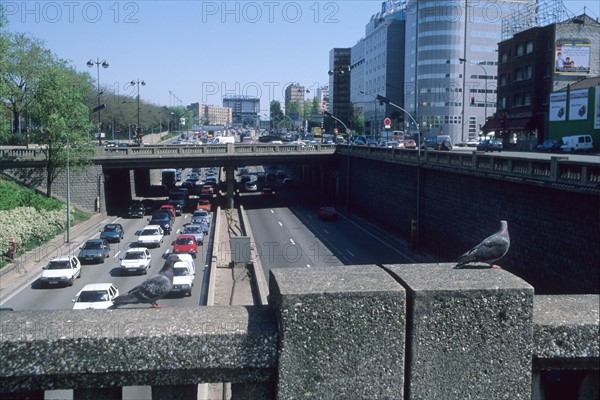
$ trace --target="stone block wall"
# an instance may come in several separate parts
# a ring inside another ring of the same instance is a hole
[[[511,239],[511,250],[501,262],[502,267],[514,273],[534,286],[537,294],[579,293],[600,293],[600,225],[600,197],[592,193],[570,191],[485,177],[455,173],[423,167],[421,173],[420,218],[420,247],[436,256],[440,262],[450,262],[491,234],[499,230],[499,220],[507,220]],[[350,170],[350,210],[376,221],[401,236],[410,239],[410,221],[417,213],[416,167],[358,158],[352,158]],[[347,158],[339,157],[341,191],[345,193]]]

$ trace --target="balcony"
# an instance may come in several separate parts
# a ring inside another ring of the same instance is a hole
[[[0,398],[43,397],[43,390],[74,389],[74,399],[121,398],[122,386],[151,385],[153,398],[196,398],[199,382],[232,382],[232,398],[360,398],[429,399],[474,398],[544,399],[549,386],[571,398],[571,392],[598,391],[599,364],[599,295],[534,296],[533,287],[505,270],[481,269],[453,269],[454,264],[375,265],[275,270],[271,271],[269,306],[217,307],[70,311],[3,311],[0,315]],[[556,372],[577,382],[574,387],[555,389],[552,377]]]

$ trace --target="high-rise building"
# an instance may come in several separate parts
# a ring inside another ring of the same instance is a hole
[[[259,126],[260,117],[260,100],[261,99],[242,95],[225,95],[223,98],[223,107],[231,108],[232,112],[232,125],[237,126]]]
[[[329,59],[329,106],[328,111],[345,124],[350,130],[352,127],[352,105],[350,99],[350,58],[351,48],[334,48],[330,50]],[[338,129],[341,133],[344,130],[342,126],[338,126]],[[333,122],[333,126],[337,126],[337,122]]]
[[[477,138],[487,116],[494,114],[496,105],[497,43],[501,41],[502,19],[519,9],[535,10],[536,0],[497,0],[493,2],[477,1],[407,0],[405,4],[406,13],[404,84],[404,107],[415,117],[423,137],[441,134],[449,134],[455,143]]]

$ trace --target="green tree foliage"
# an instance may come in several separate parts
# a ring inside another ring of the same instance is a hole
[[[271,128],[274,129],[278,126],[279,121],[280,121],[284,118],[280,102],[275,100],[272,100],[270,104],[270,114]]]
[[[31,38],[22,33],[8,33],[8,46],[3,55],[3,68],[0,74],[0,79],[5,90],[0,106],[12,115],[12,131],[15,135],[23,131],[20,123],[22,118],[27,118],[32,115],[28,112],[37,93],[40,79],[45,69],[57,62],[56,57],[47,49],[39,39]],[[28,144],[28,138],[25,133],[25,138],[21,135],[15,136],[17,140]]]
[[[50,196],[52,192],[52,183],[58,174],[66,168],[68,159],[70,167],[77,169],[90,164],[95,150],[90,144],[88,133],[92,127],[88,119],[88,108],[84,102],[84,97],[91,84],[88,74],[78,73],[74,70],[57,62],[44,70],[39,79],[32,112],[40,126],[36,139],[42,145],[42,149],[46,157],[47,181],[47,195]]]
[[[1,71],[5,71],[7,67],[7,57],[3,56],[8,53],[9,43],[9,37],[8,32],[4,29],[5,25],[5,19],[3,9],[0,3],[0,75],[1,77]],[[9,114],[8,110],[0,104],[0,143],[6,142],[10,135],[10,118],[8,118]],[[7,98],[8,92],[6,82],[0,77],[0,100],[3,102]]]

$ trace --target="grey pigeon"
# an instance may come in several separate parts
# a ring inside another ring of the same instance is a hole
[[[149,278],[137,286],[131,289],[127,294],[118,296],[114,299],[113,304],[110,308],[113,309],[127,304],[149,303],[155,308],[162,307],[155,302],[169,293],[173,285],[173,270],[174,264],[180,260],[177,255],[170,255],[165,262],[158,274]]]
[[[479,244],[467,252],[456,259],[457,264],[454,268],[459,268],[472,263],[484,263],[488,264],[493,268],[500,268],[492,264],[506,255],[510,246],[510,240],[508,231],[507,222],[503,220],[499,231],[485,239]]]

